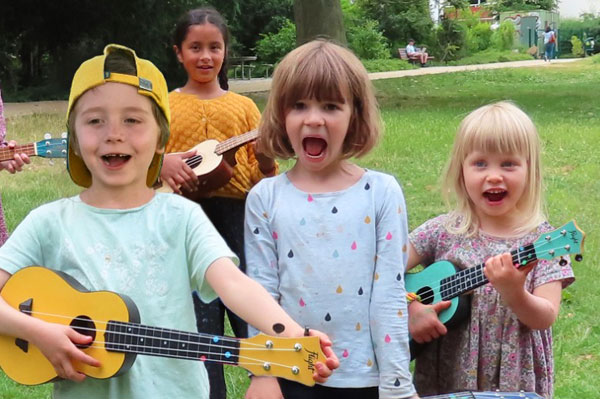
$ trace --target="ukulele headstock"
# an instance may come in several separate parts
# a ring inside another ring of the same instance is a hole
[[[44,133],[44,139],[39,141],[35,143],[36,150],[36,154],[41,157],[50,158],[67,158],[67,134],[68,133],[64,132],[61,134],[61,138],[52,138],[50,133]]]
[[[583,246],[583,242],[585,238],[585,234],[577,225],[573,220],[555,230],[541,235],[534,244],[536,251],[536,255],[538,259],[543,259],[550,260],[557,257],[561,257],[567,255],[575,255],[575,260],[582,261]]]
[[[240,340],[240,348],[238,365],[258,376],[270,376],[279,377],[301,383],[312,387],[315,383],[312,376],[315,371],[315,362],[325,362],[326,358],[321,350],[319,338],[315,336],[306,337],[288,338],[273,337],[262,334],[250,338]]]

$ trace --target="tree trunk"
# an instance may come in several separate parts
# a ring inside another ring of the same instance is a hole
[[[294,0],[294,12],[297,34],[297,46],[319,37],[327,38],[343,45],[347,45],[341,7],[340,0]]]

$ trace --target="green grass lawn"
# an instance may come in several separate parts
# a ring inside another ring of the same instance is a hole
[[[360,165],[394,174],[404,187],[409,213],[409,222],[411,229],[445,210],[439,194],[439,176],[448,155],[456,128],[463,117],[476,107],[494,101],[510,99],[529,113],[538,127],[544,147],[545,193],[550,221],[556,227],[574,218],[587,235],[583,262],[573,264],[578,281],[563,292],[561,313],[554,327],[555,381],[556,399],[596,399],[600,397],[600,324],[594,310],[600,303],[600,294],[595,281],[600,271],[600,257],[597,252],[600,214],[600,110],[597,94],[600,90],[600,64],[583,61],[578,63],[555,65],[550,67],[477,71],[375,81],[385,126],[385,136],[375,151],[359,161]],[[34,207],[57,198],[77,193],[78,189],[70,182],[62,160],[50,165],[46,159],[36,159],[26,172],[13,176],[4,173],[0,174],[0,184],[8,225],[11,230]],[[60,132],[64,130],[63,115],[35,115],[11,118],[8,122],[9,136],[21,142],[38,140],[45,131]],[[29,388],[18,386],[0,374],[0,398],[50,398],[50,386]],[[227,375],[231,398],[243,398],[248,379],[243,371],[229,369]],[[254,97],[262,108],[265,99],[263,94]]]

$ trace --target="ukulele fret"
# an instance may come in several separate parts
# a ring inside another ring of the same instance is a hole
[[[114,321],[109,321],[105,338],[106,342],[105,346],[107,351],[124,352],[129,352],[163,357],[180,358],[205,361],[206,360],[221,362],[231,364],[237,364],[237,359],[239,355],[239,341],[235,339],[224,339],[218,336],[211,337],[198,334],[169,329],[146,326],[138,324]]]

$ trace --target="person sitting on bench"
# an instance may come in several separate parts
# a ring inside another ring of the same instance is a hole
[[[428,54],[425,52],[425,48],[421,49],[417,49],[414,45],[415,43],[414,39],[409,39],[408,45],[406,47],[406,51],[409,58],[410,59],[415,60],[419,60],[421,64],[421,66],[425,66],[427,62],[428,58]]]

